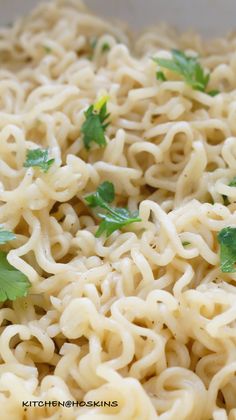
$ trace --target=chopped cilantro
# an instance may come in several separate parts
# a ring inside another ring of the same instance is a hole
[[[214,96],[220,92],[213,90],[215,91],[206,92],[207,86],[209,82],[210,77],[210,73],[206,73],[201,65],[197,60],[197,57],[192,57],[188,56],[183,52],[179,50],[173,49],[172,52],[172,59],[168,59],[158,58],[153,57],[153,61],[155,61],[160,67],[165,68],[173,72],[182,76],[186,83],[192,87],[193,89],[208,93],[209,95]],[[159,76],[159,78],[163,76]]]
[[[98,41],[96,37],[93,37],[90,41],[90,45],[93,51],[95,49]]]
[[[26,160],[24,164],[24,167],[28,168],[29,167],[38,167],[46,173],[54,162],[56,160],[54,159],[48,159],[48,149],[44,149],[38,148],[31,150],[27,150]]]
[[[30,283],[28,279],[25,275],[10,264],[7,260],[7,253],[0,251],[0,301],[3,302],[7,300],[7,299],[14,300],[19,297],[26,296],[29,288],[30,287]]]
[[[228,197],[226,195],[222,195],[225,207],[226,205],[227,207],[230,203]],[[228,186],[232,187],[236,187],[236,177],[234,177],[228,184]]]
[[[83,139],[84,145],[87,150],[90,149],[91,142],[97,143],[101,147],[106,146],[105,131],[109,123],[107,120],[110,115],[107,111],[107,103],[108,97],[104,96],[98,101],[93,105],[92,105],[86,110],[84,114],[85,116],[85,120],[81,128],[81,132],[83,133]]]
[[[227,273],[235,272],[236,254],[236,228],[234,227],[226,227],[221,230],[218,234],[217,238],[220,245],[220,261],[221,271]]]
[[[157,70],[156,75],[157,80],[166,81],[167,80],[163,72],[162,71],[158,71]]]
[[[101,51],[104,52],[105,52],[109,51],[111,47],[110,47],[109,43],[105,42],[104,42],[101,48]]]
[[[235,187],[236,187],[236,177],[235,177],[229,182],[228,186]]]
[[[113,232],[129,224],[136,222],[140,222],[141,220],[139,217],[138,212],[131,212],[125,208],[114,208],[109,205],[114,200],[115,196],[115,192],[113,184],[110,182],[106,181],[98,187],[96,192],[85,197],[86,201],[91,208],[97,208],[96,213],[95,213],[98,218],[103,219],[95,235],[96,237],[100,237],[105,232],[106,237],[110,236]]]
[[[43,48],[44,48],[45,53],[49,54],[53,51],[52,50],[50,47],[45,45]]]
[[[207,92],[208,94],[209,95],[213,97],[219,94],[221,92],[219,90],[215,89],[216,90],[212,90]]]
[[[94,51],[96,47],[98,41],[96,37],[92,37],[89,42],[90,46],[90,52],[88,56],[88,59],[90,60],[94,59],[93,58]]]

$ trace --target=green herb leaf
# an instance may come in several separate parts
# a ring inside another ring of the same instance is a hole
[[[207,93],[206,90],[210,78],[210,74],[205,72],[201,65],[197,60],[197,57],[189,57],[183,52],[179,50],[174,49],[172,52],[172,59],[153,58],[153,61],[157,63],[161,67],[165,68],[173,72],[182,76],[186,83],[196,90],[202,91]],[[215,90],[208,93],[212,96],[216,95],[219,92]]]
[[[81,132],[83,133],[83,139],[84,145],[87,150],[91,148],[90,147],[92,142],[96,143],[100,147],[106,147],[105,131],[109,123],[107,120],[110,115],[107,111],[107,97],[104,97],[94,105],[91,105],[84,114],[85,116],[85,120],[81,128]]]
[[[93,51],[95,49],[98,41],[96,37],[93,37],[90,41],[90,45]]]
[[[157,80],[166,81],[167,80],[163,72],[162,71],[158,71],[157,70],[156,75]]]
[[[226,205],[227,207],[230,203],[228,197],[226,195],[222,195],[225,207]],[[236,187],[236,177],[235,177],[229,182],[228,186],[235,187]]]
[[[190,242],[185,241],[183,242],[182,243],[182,244],[184,247],[190,245]]]
[[[235,187],[236,185],[236,177],[235,177],[229,182],[228,186]]]
[[[28,279],[25,275],[10,264],[7,260],[7,253],[0,251],[0,301],[3,302],[7,300],[7,299],[14,300],[19,297],[26,296],[29,288],[30,287],[30,283]]]
[[[46,54],[50,54],[52,51],[52,49],[48,46],[44,45],[46,46],[43,47]]]
[[[109,236],[115,231],[125,226],[135,222],[140,222],[141,220],[138,216],[138,212],[135,212],[131,213],[128,209],[122,208],[114,208],[113,210],[111,209],[105,214],[101,213],[97,213],[98,216],[103,219],[95,236],[100,237],[104,232],[108,238],[108,236]]]
[[[2,230],[2,228],[0,225],[0,244],[4,244],[12,240],[16,239],[16,236],[10,231],[8,231]]]
[[[106,237],[110,236],[113,232],[125,226],[135,222],[140,222],[141,220],[139,217],[138,212],[131,212],[125,208],[114,208],[109,205],[115,198],[115,192],[113,184],[107,181],[100,185],[95,193],[88,195],[85,199],[89,206],[93,208],[97,208],[95,215],[103,220],[102,221],[95,235],[96,237],[100,237],[105,232]]]
[[[113,200],[114,202],[115,195],[115,191],[113,183],[112,183],[108,181],[104,181],[98,188],[98,193],[102,199],[108,203],[111,203]]]
[[[88,56],[88,59],[91,60],[93,59],[94,51],[96,47],[98,41],[96,37],[92,37],[89,42],[91,50],[91,52]]]
[[[220,255],[221,271],[226,273],[235,272],[236,254],[236,228],[232,227],[226,227],[221,230],[218,234],[217,238],[220,245]]]
[[[24,167],[28,168],[29,167],[38,167],[44,171],[45,173],[49,170],[50,166],[54,163],[55,159],[48,159],[48,149],[44,149],[38,148],[31,150],[27,150],[26,160],[24,164]]]
[[[104,42],[101,49],[102,52],[106,52],[110,50],[111,47],[110,47],[109,43],[105,42]]]
[[[104,208],[104,202],[106,203],[110,203],[114,200],[115,196],[115,193],[114,186],[111,182],[107,181],[104,181],[98,188],[96,192],[92,194],[85,197],[86,202],[88,203],[90,207],[99,207]],[[106,210],[106,205],[105,208]]]
[[[208,94],[209,95],[213,97],[219,94],[220,92],[220,91],[216,89],[217,90],[212,90],[207,92]]]

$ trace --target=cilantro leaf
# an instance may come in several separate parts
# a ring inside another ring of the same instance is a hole
[[[95,105],[91,105],[84,114],[85,116],[85,120],[81,128],[81,132],[83,133],[83,139],[84,145],[87,150],[89,149],[92,142],[96,143],[101,147],[106,146],[105,131],[109,123],[107,120],[110,115],[107,111],[107,97],[105,97],[100,99]]]
[[[220,92],[213,90],[215,91],[206,92],[206,89],[209,82],[210,77],[210,73],[206,73],[199,62],[197,61],[197,57],[189,57],[183,52],[174,48],[172,51],[172,59],[167,59],[157,58],[153,57],[153,61],[157,63],[161,67],[165,68],[173,72],[182,76],[186,83],[192,87],[193,89],[205,92],[212,96],[213,96]],[[156,72],[159,74],[158,78],[162,77],[161,74],[163,72]]]
[[[103,220],[100,224],[99,228],[94,236],[99,237],[104,233],[105,233],[107,237],[109,236],[115,231],[125,226],[135,222],[140,222],[141,220],[138,216],[138,212],[135,212],[131,213],[128,209],[122,208],[115,208],[114,211],[111,211],[105,214],[98,212],[97,215]]]
[[[114,202],[115,195],[115,191],[114,186],[111,182],[107,181],[104,181],[98,188],[98,192],[101,198],[108,203],[111,203],[113,200]]]
[[[38,167],[44,171],[45,173],[49,170],[50,166],[54,163],[55,159],[48,159],[48,149],[46,149],[36,148],[38,149],[28,150],[27,149],[26,160],[24,163],[24,167],[28,168],[29,167]]]
[[[236,177],[235,177],[229,182],[228,186],[235,187],[236,185]]]
[[[115,196],[115,193],[114,186],[111,182],[107,181],[105,181],[98,187],[97,192],[94,193],[85,197],[85,199],[91,208],[92,207],[99,207],[107,209],[106,208],[106,203],[110,203],[114,200]],[[105,203],[105,208],[104,206]]]
[[[43,47],[46,54],[50,54],[52,51],[52,50],[49,46],[45,45]]]
[[[30,283],[28,279],[25,275],[10,264],[7,260],[7,253],[0,251],[0,301],[3,302],[7,300],[7,299],[14,300],[19,297],[26,296],[29,288],[30,287]]]
[[[224,203],[224,205],[228,206],[230,203],[228,197],[226,195],[222,195]],[[228,186],[235,187],[236,185],[236,177],[234,177],[228,184]]]
[[[91,52],[88,56],[88,59],[91,60],[93,59],[94,51],[96,47],[98,40],[96,37],[92,37],[89,42],[90,46]]]
[[[220,255],[221,271],[227,273],[235,272],[236,271],[234,266],[236,262],[236,228],[232,227],[226,227],[221,230],[218,234],[217,238],[220,245]]]
[[[95,49],[97,44],[98,40],[96,37],[92,37],[90,41],[90,45],[93,51]]]
[[[88,204],[91,208],[97,208],[96,212],[96,216],[103,220],[102,221],[95,235],[96,237],[100,237],[105,232],[106,237],[110,236],[113,232],[125,226],[135,222],[140,222],[141,220],[139,217],[138,212],[131,212],[125,208],[114,208],[109,205],[115,198],[115,192],[113,184],[107,181],[100,185],[95,193],[88,195],[85,199]]]
[[[216,90],[212,90],[207,92],[208,94],[209,95],[213,97],[219,94],[221,92],[219,90],[215,89]]]
[[[157,71],[156,76],[157,80],[166,81],[167,80],[163,72],[161,71]]]
[[[111,47],[110,46],[108,42],[104,42],[101,48],[101,49],[102,52],[106,52],[110,50]]]
[[[0,227],[0,244],[4,244],[8,242],[9,241],[16,239],[16,237],[11,231],[7,231],[3,230],[1,226]]]

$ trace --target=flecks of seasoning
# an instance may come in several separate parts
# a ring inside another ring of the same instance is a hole
[[[49,54],[53,51],[52,50],[49,46],[43,46],[45,53]]]

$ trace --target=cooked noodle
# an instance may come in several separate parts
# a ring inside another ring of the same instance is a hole
[[[165,420],[236,420],[236,273],[223,274],[220,269],[217,234],[224,226],[236,226],[236,187],[229,187],[228,183],[236,174],[236,36],[206,42],[194,33],[182,35],[163,25],[149,30],[137,39],[122,26],[111,24],[89,13],[78,0],[64,2],[60,0],[40,6],[32,15],[0,31],[0,201],[0,223],[17,235],[14,245],[7,243],[8,261],[28,277],[32,285],[27,297],[1,303],[0,372],[1,420],[40,419],[91,419],[151,420],[158,418]],[[167,58],[172,47],[199,53],[204,67],[211,71],[210,88],[222,91],[214,97],[192,89],[181,80],[171,80],[161,83],[156,80],[156,64],[149,58],[155,55]],[[98,222],[83,202],[84,195],[93,191],[106,179],[114,183],[116,194],[116,203],[138,211],[142,220],[113,233],[108,239],[95,237]],[[107,147],[85,150],[80,130],[84,120],[84,111],[103,94],[109,94],[108,108],[111,123],[106,131]],[[26,150],[37,147],[48,148],[56,162],[47,173],[24,168]],[[115,407],[22,407],[22,402],[35,400],[86,401],[118,401]],[[91,61],[91,44],[93,37],[98,39]],[[105,41],[111,49],[104,54],[101,47]],[[229,206],[224,205],[223,195],[228,196]]]

